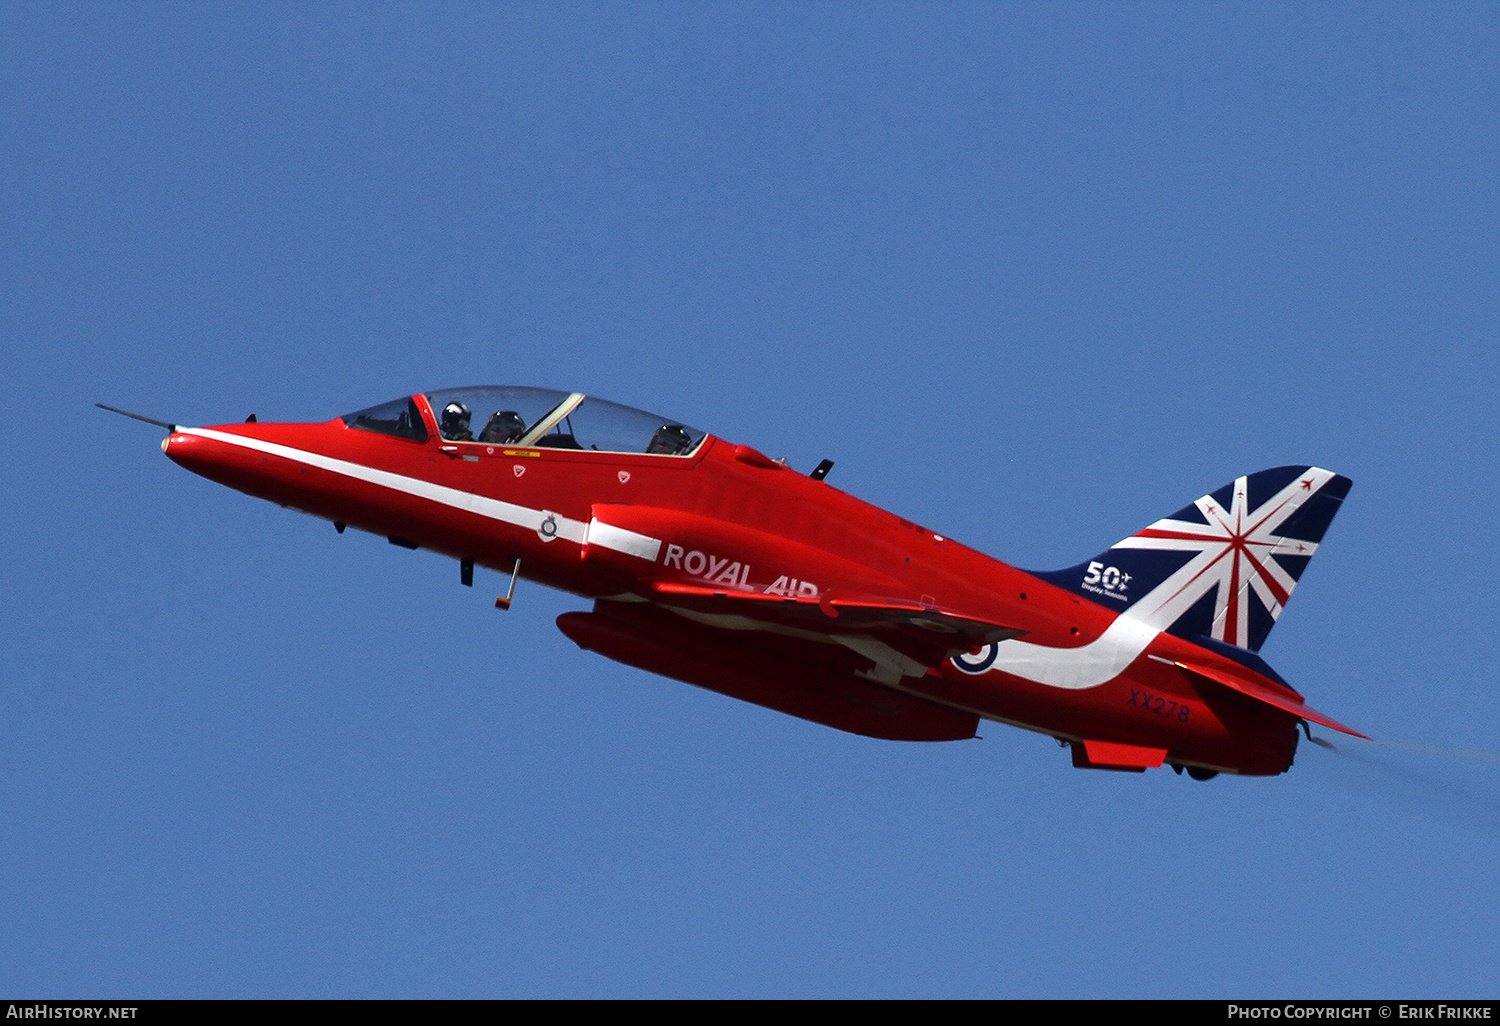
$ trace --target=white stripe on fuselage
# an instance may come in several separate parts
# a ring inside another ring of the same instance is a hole
[[[1058,648],[1012,639],[996,643],[996,659],[990,668],[1053,688],[1078,690],[1099,686],[1119,676],[1140,656],[1160,632],[1155,628],[1122,614],[1093,642],[1074,648]]]
[[[654,564],[659,556],[662,542],[658,539],[611,525],[594,518],[587,526],[585,545],[596,545],[640,558]]]
[[[485,497],[469,492],[335,458],[266,441],[202,428],[181,429],[180,434],[194,435],[251,449],[336,473],[526,529],[537,531],[548,517],[552,517],[557,526],[556,537],[582,545],[587,535],[587,526],[584,522],[558,514]],[[602,538],[595,540],[606,547],[614,547]]]

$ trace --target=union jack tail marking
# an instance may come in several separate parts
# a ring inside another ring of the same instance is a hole
[[[1157,628],[1186,636],[1206,636],[1244,649],[1258,650],[1279,617],[1350,487],[1350,479],[1316,467],[1288,466],[1244,476],[1119,543],[1091,561],[1070,569],[1037,575]]]

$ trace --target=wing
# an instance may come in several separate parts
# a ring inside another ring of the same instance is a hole
[[[989,644],[1027,634],[1022,629],[923,603],[878,596],[825,593],[820,597],[782,596],[724,590],[672,582],[653,582],[647,589],[656,602],[704,625],[737,630],[762,630],[788,637],[836,643],[874,664],[860,674],[889,685],[906,676],[920,676],[950,658]]]
[[[860,675],[850,661],[869,662],[836,645],[810,643],[794,637],[754,633],[697,624],[691,618],[647,602],[598,601],[593,612],[567,612],[558,617],[557,626],[579,646],[628,665],[676,679],[801,718],[856,734],[892,740],[921,741],[958,740],[973,737],[978,723],[977,714],[943,705],[872,681]]]

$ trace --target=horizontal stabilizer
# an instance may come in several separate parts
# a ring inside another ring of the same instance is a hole
[[[1281,710],[1295,717],[1368,740],[1368,737],[1303,704],[1299,700],[1229,673],[1207,667],[1174,661],[1175,665],[1191,676],[1223,687]]]

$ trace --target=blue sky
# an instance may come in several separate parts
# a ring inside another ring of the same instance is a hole
[[[1382,740],[1496,753],[1500,702],[1494,509],[1500,304],[1500,11],[1489,5],[910,4],[352,5],[10,5],[0,11],[0,316],[9,500],[0,511],[0,993],[33,996],[1493,996],[1500,955],[1500,764],[1390,747],[1304,748],[1285,777],[1210,781],[1074,771],[1049,739],[993,724],[979,741],[924,746],[858,739],[611,663],[571,645],[552,621],[583,601],[523,584],[509,614],[492,609],[497,573],[461,589],[455,566],[213,486],[161,458],[158,431],[93,409],[99,400],[179,423],[323,419],[418,390],[482,382],[578,389],[670,415],[808,469],[827,456],[837,486],[1024,568],[1068,566],[1241,473],[1297,461],[1349,474],[1354,489],[1263,655],[1318,708]]]

